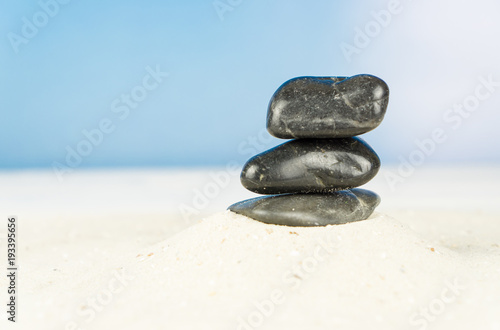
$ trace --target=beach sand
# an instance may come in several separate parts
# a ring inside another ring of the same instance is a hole
[[[19,184],[3,195],[12,208],[2,207],[1,211],[19,217],[19,236],[18,323],[13,325],[6,322],[6,313],[0,323],[4,329],[391,329],[500,329],[500,228],[499,195],[489,183],[500,173],[497,169],[486,169],[469,184],[472,192],[466,196],[457,189],[455,176],[462,176],[465,171],[433,170],[425,173],[433,182],[434,190],[423,196],[427,182],[421,182],[418,174],[393,193],[382,180],[369,187],[382,195],[383,204],[368,220],[342,225],[322,227],[292,227],[269,225],[223,210],[221,203],[228,205],[245,195],[235,179],[214,198],[210,206],[191,219],[181,217],[175,208],[191,194],[182,191],[154,210],[146,206],[158,204],[151,196],[169,197],[152,188],[172,180],[200,180],[206,185],[205,174],[154,173],[78,174],[62,186],[46,185],[52,179],[46,174],[33,173],[1,174],[0,181],[6,185],[25,180],[31,185],[27,194]],[[108,203],[98,204],[104,188],[116,192]],[[145,181],[142,192],[126,194],[123,190],[125,186],[134,187]],[[6,301],[6,277],[0,278],[1,298]],[[439,201],[435,200],[436,189],[447,194]],[[4,239],[7,226],[1,226],[0,234]],[[37,195],[44,188],[49,195]],[[59,200],[68,194],[74,198]]]

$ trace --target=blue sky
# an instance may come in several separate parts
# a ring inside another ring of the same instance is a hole
[[[426,161],[430,163],[499,162],[500,156],[485,145],[484,141],[500,138],[496,125],[499,119],[500,92],[495,90],[455,129],[452,123],[442,121],[447,110],[473,92],[484,76],[500,74],[498,61],[500,50],[489,38],[495,37],[500,25],[494,17],[499,8],[493,1],[481,0],[472,7],[464,3],[433,4],[429,1],[415,2],[401,1],[399,10],[369,39],[369,44],[348,58],[342,51],[342,43],[356,46],[356,29],[365,30],[375,19],[373,12],[388,11],[389,1],[362,1],[355,4],[338,1],[221,1],[227,11],[218,15],[213,1],[72,1],[63,5],[54,0],[21,2],[10,0],[0,4],[0,38],[1,77],[0,110],[3,119],[0,123],[0,168],[49,168],[56,162],[66,164],[69,149],[86,151],[77,165],[82,167],[147,166],[202,166],[223,165],[232,160],[243,161],[256,152],[283,142],[263,135],[268,101],[280,84],[294,76],[375,74],[387,81],[391,89],[391,100],[385,121],[378,129],[363,136],[374,148],[385,163],[396,163],[416,149],[415,140],[431,138],[434,128],[444,129],[448,137]],[[83,132],[94,132],[103,120],[114,128],[110,132],[94,135],[94,144]],[[23,30],[26,21],[40,24],[33,36],[24,39]],[[134,93],[142,100],[128,107],[122,97]],[[155,70],[169,75],[156,80],[147,76]],[[23,38],[25,42],[13,47],[11,40],[14,34]],[[44,13],[41,3],[47,4],[53,17]],[[258,148],[247,147],[256,139]],[[468,17],[468,28],[460,23]]]

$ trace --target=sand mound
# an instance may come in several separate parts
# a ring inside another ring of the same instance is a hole
[[[82,266],[79,273],[54,274],[51,278],[32,282],[27,289],[30,294],[37,293],[21,307],[20,326],[36,323],[42,328],[93,329],[390,329],[428,329],[436,328],[471,329],[481,320],[484,329],[494,328],[495,313],[500,308],[499,253],[460,252],[431,243],[395,219],[377,213],[367,221],[324,227],[290,227],[269,225],[226,211],[212,216],[166,240],[137,250],[107,255],[106,264],[92,270]]]

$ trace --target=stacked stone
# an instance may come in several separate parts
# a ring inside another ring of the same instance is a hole
[[[377,173],[380,167],[379,157],[368,144],[356,136],[372,130],[380,124],[386,112],[389,96],[388,86],[383,80],[371,75],[358,75],[351,77],[301,77],[292,79],[284,83],[273,95],[269,105],[267,119],[267,128],[270,134],[278,138],[294,139],[253,157],[245,164],[241,174],[241,182],[244,187],[255,193],[273,195],[250,199],[231,205],[229,210],[265,223],[294,226],[320,226],[345,223],[367,219],[380,202],[379,195],[368,190],[356,188],[370,181]]]

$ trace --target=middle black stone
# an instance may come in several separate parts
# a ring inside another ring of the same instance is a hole
[[[336,139],[300,139],[287,142],[253,157],[244,166],[241,175],[241,182],[244,187],[253,192],[261,194],[314,193],[324,193],[357,187],[370,181],[377,173],[380,167],[380,160],[372,148],[360,138],[338,138]]]

